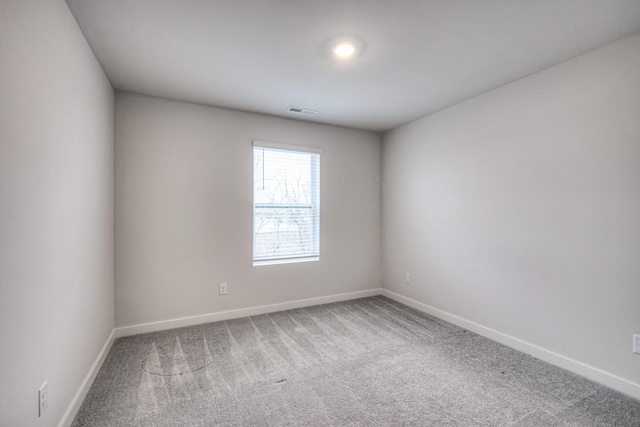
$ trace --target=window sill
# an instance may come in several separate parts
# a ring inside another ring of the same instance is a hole
[[[295,258],[286,259],[264,260],[253,261],[253,266],[274,265],[281,264],[298,263],[302,262],[319,261],[319,257],[315,257]]]

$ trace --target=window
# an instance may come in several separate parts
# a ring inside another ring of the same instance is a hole
[[[254,161],[253,246],[253,265],[319,260],[319,221],[320,149],[259,141],[253,141]]]

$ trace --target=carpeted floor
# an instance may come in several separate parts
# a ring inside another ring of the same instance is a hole
[[[617,426],[640,426],[640,402],[556,367],[383,297],[362,299],[123,338],[115,342],[72,426],[434,426]]]

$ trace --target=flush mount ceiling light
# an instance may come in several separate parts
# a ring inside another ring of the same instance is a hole
[[[338,42],[334,44],[332,49],[334,54],[340,59],[348,59],[353,57],[356,51],[356,45],[352,41],[344,40]]]

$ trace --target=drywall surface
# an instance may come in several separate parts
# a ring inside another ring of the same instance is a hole
[[[60,0],[7,0],[0,3],[0,394],[0,426],[57,426],[114,328],[113,163],[114,93],[64,2]],[[38,389],[44,381],[48,381],[48,410],[38,419]]]
[[[640,356],[632,353],[632,335],[640,332],[640,35],[635,35],[604,47],[389,132],[383,137],[383,288],[614,375],[640,385]],[[405,271],[412,274],[412,284],[404,284]]]
[[[116,325],[125,326],[371,289],[380,287],[381,143],[379,134],[270,117],[117,92],[116,106]],[[253,139],[322,148],[321,165],[320,261],[252,267]],[[219,296],[217,286],[223,282],[228,283],[228,296]]]

